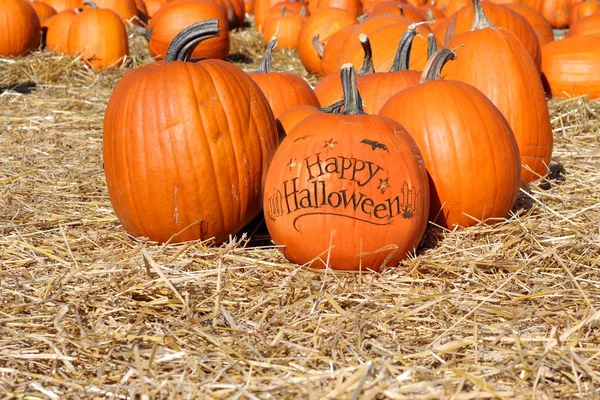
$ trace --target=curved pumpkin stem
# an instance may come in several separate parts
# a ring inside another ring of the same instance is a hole
[[[98,7],[95,2],[86,0],[82,4],[83,6],[87,6],[91,9],[95,9],[98,8]]]
[[[365,114],[363,110],[362,101],[358,88],[355,71],[352,63],[345,63],[341,69],[341,80],[344,96],[344,109],[341,113],[345,115],[354,115]]]
[[[319,39],[319,35],[317,35],[313,37],[312,42],[313,46],[315,49],[319,58],[322,58],[323,56],[324,47],[322,43],[321,43]]]
[[[317,108],[321,111],[325,113],[335,114],[339,114],[344,106],[345,99],[342,99],[326,107],[323,107]]]
[[[213,18],[199,22],[185,28],[175,36],[168,47],[165,59],[165,62],[178,61],[188,61],[193,51],[198,44],[204,40],[218,36],[220,33],[219,22],[217,18]]]
[[[437,41],[434,34],[429,32],[428,37],[427,58],[428,61],[438,49],[437,45]]]
[[[364,56],[363,63],[360,69],[355,73],[359,75],[363,75],[375,72],[374,65],[372,59],[372,49],[369,38],[366,34],[362,33],[359,36],[359,40],[364,52]]]
[[[406,32],[403,35],[400,41],[391,67],[390,72],[405,71],[409,69],[410,53],[412,46],[414,37],[417,33],[417,24],[413,24],[409,25]]]
[[[272,51],[276,46],[278,42],[276,36],[273,36],[270,40],[265,51],[263,60],[261,62],[256,72],[263,73],[267,73],[272,72]]]
[[[472,26],[471,31],[488,28],[496,28],[496,26],[491,22],[487,16],[484,11],[480,0],[473,0],[472,2],[474,13],[474,17]]]
[[[448,61],[456,59],[456,53],[449,49],[444,48],[435,52],[432,56],[428,61],[423,71],[420,79],[419,84],[423,84],[423,83],[436,80],[441,79],[441,72],[443,67]]]

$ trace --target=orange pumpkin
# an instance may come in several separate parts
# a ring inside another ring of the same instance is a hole
[[[125,26],[118,14],[111,10],[98,8],[92,3],[85,2],[91,7],[84,10],[73,19],[69,28],[67,50],[69,54],[80,54],[81,58],[90,64],[93,68],[98,69],[107,68],[118,65],[129,54],[128,45],[128,38]]]
[[[272,70],[272,51],[277,44],[277,38],[274,36],[269,42],[262,61],[257,71],[249,73],[250,77],[257,83],[265,95],[276,119],[287,109],[296,106],[303,105],[307,105],[316,107],[320,106],[319,100],[311,87],[304,79],[290,72],[276,72]]]
[[[429,199],[429,187],[425,168],[415,142],[401,125],[388,118],[363,113],[352,65],[347,64],[342,69],[345,105],[342,114],[322,113],[310,116],[297,124],[280,145],[268,170],[263,204],[267,226],[273,240],[290,261],[318,268],[328,267],[343,270],[378,270],[384,265],[395,266],[418,246],[426,227]]]
[[[323,8],[310,15],[304,24],[300,32],[298,44],[298,54],[302,63],[309,72],[316,75],[323,75],[323,69],[321,63],[321,59],[323,55],[323,47],[335,33],[347,27],[356,23],[356,17],[341,9],[335,8]]]
[[[126,25],[128,22],[140,24],[136,17],[138,16],[138,11],[135,0],[93,0],[98,8],[109,9],[113,11],[119,15],[122,19]]]
[[[17,56],[24,55],[36,49],[40,45],[41,35],[41,29],[38,17],[32,6],[27,2],[23,0],[3,0],[0,9],[0,56]]]
[[[161,6],[167,2],[167,0],[144,0],[145,5],[148,17],[152,18],[157,11],[161,8]]]
[[[300,32],[306,20],[306,9],[304,5],[298,14],[289,12],[289,9],[285,6],[281,6],[280,15],[266,20],[263,26],[263,38],[269,38],[276,35],[278,39],[279,47],[286,49],[293,49],[297,48]]]
[[[571,5],[569,12],[569,25],[571,26],[580,19],[591,15],[595,15],[600,14],[600,0],[581,0],[583,1],[578,1],[574,4]]]
[[[33,8],[37,16],[41,26],[43,27],[46,20],[53,16],[57,14],[56,10],[49,5],[41,1],[34,1],[29,3]]]
[[[539,11],[536,10],[531,7],[524,4],[512,3],[508,3],[503,6],[508,8],[524,17],[530,24],[534,30],[538,39],[540,46],[545,44],[554,40],[554,36],[552,27]]]
[[[176,242],[214,238],[216,244],[220,244],[239,231],[259,213],[262,205],[262,189],[268,165],[277,146],[277,131],[274,118],[266,99],[258,87],[247,74],[233,64],[217,59],[204,59],[194,63],[187,61],[196,43],[219,34],[219,20],[213,19],[192,25],[177,35],[168,49],[166,59],[130,71],[118,82],[108,103],[104,121],[103,154],[108,193],[115,212],[126,231],[135,236],[143,236],[158,242]]]
[[[549,43],[542,47],[542,74],[548,85],[552,96],[562,98],[584,95],[591,99],[600,98],[600,35],[592,35],[590,36],[576,36],[566,38]]]
[[[185,28],[197,22],[208,19],[215,18],[219,19],[220,35],[201,42],[195,49],[192,58],[212,58],[225,59],[229,53],[230,47],[228,20],[222,7],[209,0],[175,0],[164,4],[153,16],[148,27],[151,31],[149,46],[150,54],[159,59],[164,59],[169,45],[175,36]]]
[[[565,37],[589,36],[592,35],[600,35],[600,14],[596,14],[582,18],[576,21],[569,29]]]
[[[462,82],[440,78],[440,71],[445,62],[456,57],[452,50],[442,49],[435,53],[424,70],[419,85],[405,89],[391,97],[381,110],[380,114],[395,119],[409,131],[420,149],[429,175],[431,192],[430,220],[443,227],[449,228],[470,226],[482,222],[491,223],[506,217],[516,200],[520,184],[520,161],[518,147],[509,125],[498,108],[480,91],[473,86]]]
[[[554,28],[559,29],[568,27],[569,21],[569,10],[570,6],[573,2],[573,0],[522,0],[522,3],[527,5],[539,11],[550,24]]]
[[[500,110],[508,121],[516,138],[519,148],[523,167],[521,175],[525,184],[546,175],[550,164],[553,142],[553,137],[549,119],[549,113],[544,91],[538,70],[517,36],[503,28],[494,27],[478,3],[475,8],[476,16],[472,31],[458,35],[449,46],[456,49],[457,60],[445,67],[446,78],[471,84],[487,95]]]
[[[446,32],[444,40],[444,45],[448,48],[454,37],[461,34],[469,31],[472,27],[473,21],[475,17],[474,8],[481,7],[494,25],[508,30],[512,32],[517,36],[529,53],[539,70],[541,63],[540,45],[534,30],[524,17],[508,8],[498,4],[494,4],[486,1],[472,0],[472,4],[461,9],[451,17]]]
[[[53,51],[64,54],[68,54],[68,36],[70,27],[78,12],[74,10],[64,10],[47,20],[45,24],[47,30],[46,35],[46,50]]]
[[[73,10],[79,8],[83,6],[83,0],[43,0],[43,2],[48,4],[54,8],[58,13],[65,10]]]

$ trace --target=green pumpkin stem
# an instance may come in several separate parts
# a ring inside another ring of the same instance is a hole
[[[437,45],[437,41],[433,33],[429,33],[428,36],[427,58],[428,61],[432,56],[438,49]]]
[[[359,40],[364,52],[364,56],[363,63],[360,69],[356,73],[359,75],[363,75],[375,72],[374,66],[372,58],[372,49],[370,41],[367,35],[362,32],[359,36]]]
[[[412,23],[408,28],[406,32],[403,35],[400,41],[391,67],[390,72],[405,71],[409,69],[410,56],[410,52],[412,47],[414,36],[417,35],[417,24]]]
[[[471,31],[473,31],[488,28],[497,28],[489,19],[485,13],[482,5],[480,0],[473,0],[472,3],[474,14],[473,22],[471,27]]]
[[[191,55],[198,44],[203,41],[210,38],[217,37],[220,33],[219,22],[217,18],[202,21],[189,26],[185,28],[175,36],[175,38],[170,43],[166,53],[165,62],[178,61],[189,61]]]
[[[345,115],[354,115],[365,114],[363,110],[362,101],[358,88],[355,71],[352,63],[345,63],[341,69],[341,80],[344,96],[344,109],[341,113]]]
[[[435,52],[432,56],[427,62],[420,79],[419,84],[423,84],[423,83],[436,80],[441,79],[441,72],[444,66],[448,61],[456,59],[456,53],[449,49],[444,48]]]
[[[276,36],[273,36],[270,40],[265,51],[263,60],[261,62],[256,72],[263,73],[267,73],[272,72],[272,50],[276,47],[278,42]]]

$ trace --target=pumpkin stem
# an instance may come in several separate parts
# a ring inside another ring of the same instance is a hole
[[[280,16],[283,17],[284,17],[286,13],[287,9],[285,6],[283,6],[281,7]]]
[[[372,59],[372,50],[370,42],[367,35],[362,32],[359,36],[359,40],[363,49],[364,53],[364,57],[362,66],[356,73],[359,75],[363,75],[375,72],[374,65]]]
[[[436,80],[441,79],[441,72],[445,64],[450,60],[456,60],[456,53],[449,49],[444,48],[435,52],[427,62],[420,79],[419,84],[423,84],[423,83]]]
[[[345,115],[354,115],[365,114],[363,110],[362,101],[358,88],[355,71],[352,63],[345,63],[341,69],[341,80],[344,97],[344,109],[341,113]]]
[[[272,51],[276,46],[278,42],[276,36],[273,36],[269,42],[265,51],[263,60],[261,62],[256,72],[263,73],[267,73],[272,72]]]
[[[198,44],[204,40],[218,36],[220,33],[219,22],[217,18],[202,21],[189,26],[185,28],[175,36],[175,38],[170,43],[166,53],[165,62],[178,61],[188,61],[193,51]]]
[[[409,25],[406,32],[403,35],[400,41],[391,67],[390,72],[405,71],[409,69],[410,53],[412,46],[414,37],[417,33],[417,24],[413,24]]]
[[[322,43],[321,43],[319,39],[319,35],[315,35],[317,36],[314,36],[312,42],[313,46],[315,49],[319,58],[322,58],[323,56],[324,47]]]
[[[400,16],[405,17],[405,13],[403,9],[403,6],[402,5],[398,5],[399,13],[400,11]]]
[[[342,99],[326,107],[320,107],[319,110],[325,113],[338,114],[339,114],[344,106],[344,99]]]
[[[99,7],[92,1],[87,0],[82,3],[83,6],[87,6],[92,9],[95,9]]]
[[[426,13],[428,23],[429,22],[435,22],[436,20],[436,19],[431,9],[429,7],[427,10],[426,8]]]
[[[429,33],[428,36],[427,58],[428,61],[437,50],[438,50],[437,43],[436,39],[433,33]]]
[[[472,0],[472,4],[474,12],[474,16],[471,31],[483,29],[488,28],[497,28],[489,19],[485,13],[482,5],[480,0]]]
[[[306,17],[307,10],[306,6],[303,5],[301,8],[300,12],[300,16],[302,17]]]

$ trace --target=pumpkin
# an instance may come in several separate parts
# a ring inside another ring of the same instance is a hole
[[[299,76],[289,72],[274,72],[272,69],[272,52],[277,44],[277,38],[274,36],[269,42],[262,61],[257,70],[248,74],[257,83],[265,95],[276,119],[283,112],[289,108],[300,105],[320,106],[319,100],[311,87],[304,79]]]
[[[46,50],[53,51],[64,54],[68,54],[68,36],[70,27],[72,22],[80,11],[70,10],[65,10],[58,13],[54,16],[50,18],[44,23],[47,30],[45,40],[46,46]]]
[[[41,29],[38,17],[32,6],[27,2],[23,0],[3,0],[0,9],[0,56],[17,56],[24,55],[36,49],[40,45],[41,37]]]
[[[97,7],[105,9],[109,9],[113,11],[119,15],[122,19],[126,25],[128,22],[140,24],[138,19],[137,21],[138,11],[135,0],[93,0]]]
[[[550,24],[554,28],[559,29],[566,28],[569,23],[569,10],[570,6],[573,2],[573,0],[522,0],[521,2],[539,11]]]
[[[125,26],[118,14],[111,10],[97,8],[94,2],[87,2],[83,3],[91,8],[84,10],[73,19],[69,28],[67,47],[68,54],[78,54],[95,69],[107,68],[118,65],[129,54],[128,45],[128,38]]]
[[[344,91],[344,111],[339,114],[320,113],[308,117],[296,125],[280,145],[268,170],[263,205],[267,227],[273,240],[290,261],[318,268],[328,267],[338,270],[380,270],[384,265],[395,266],[418,246],[426,227],[429,199],[429,187],[425,168],[415,142],[401,125],[388,118],[363,113],[352,65],[348,64],[341,69]]]
[[[274,6],[282,2],[282,0],[255,0],[254,4],[254,8],[255,26],[258,31],[262,31],[262,26],[265,21],[267,16]],[[304,1],[289,0],[284,2],[288,3],[289,2],[298,3],[302,5],[306,5]]]
[[[569,26],[573,25],[576,21],[587,16],[593,15],[600,14],[600,0],[582,0],[578,1],[570,6],[569,15]]]
[[[396,1],[391,0],[387,0],[378,3],[369,13],[368,16],[371,17],[379,15],[398,15],[404,17],[408,19],[412,22],[419,22],[426,21],[427,17],[426,13],[422,11],[416,7],[409,4],[400,3]]]
[[[29,3],[33,8],[38,18],[40,25],[43,27],[46,20],[53,16],[57,14],[56,10],[49,5],[41,1],[34,1]]]
[[[362,6],[359,0],[310,0],[308,3],[308,8],[310,13],[313,13],[320,9],[331,8],[338,8],[344,10],[352,15],[357,18],[362,14]]]
[[[455,37],[449,46],[456,49],[457,61],[448,64],[444,71],[446,78],[471,84],[487,95],[500,110],[509,122],[519,147],[523,168],[521,172],[524,186],[533,181],[547,174],[552,152],[553,137],[544,90],[537,67],[517,36],[505,29],[493,26],[480,4],[476,0],[473,30]]]
[[[195,44],[219,34],[219,19],[213,19],[194,24],[177,35],[169,47],[165,60],[146,65],[130,71],[118,82],[108,103],[104,121],[103,154],[108,193],[116,215],[126,231],[135,236],[143,236],[158,242],[177,242],[213,238],[218,245],[238,232],[260,212],[262,204],[262,189],[267,168],[277,146],[277,130],[272,112],[265,97],[249,76],[233,64],[217,59],[204,59],[194,63],[188,61]]]
[[[157,11],[161,8],[161,6],[167,2],[167,0],[144,0],[144,3],[146,8],[147,14],[149,18],[152,18]]]
[[[83,6],[83,0],[43,0],[44,3],[46,3],[56,10],[58,14],[59,12],[66,10],[73,10],[79,8]]]
[[[307,105],[300,105],[289,108],[282,113],[280,115],[276,120],[279,131],[279,136],[281,140],[300,122],[310,116],[321,113],[339,113],[343,107],[343,99],[326,107],[318,107]]]
[[[446,32],[444,40],[444,44],[447,48],[456,35],[467,32],[472,29],[472,25],[476,14],[474,10],[481,7],[493,25],[509,30],[514,33],[520,40],[529,53],[539,70],[541,63],[540,45],[534,30],[524,17],[508,8],[498,4],[494,4],[486,1],[482,3],[481,0],[472,0],[472,4],[460,10],[451,17]]]
[[[159,59],[165,58],[168,47],[175,36],[185,28],[197,22],[207,19],[215,18],[219,19],[220,34],[207,40],[202,41],[195,49],[192,58],[212,58],[225,59],[229,53],[230,47],[228,20],[221,6],[208,0],[176,0],[164,4],[153,16],[148,27],[151,31],[151,36],[148,44],[151,55]]]
[[[430,220],[445,228],[464,227],[474,225],[480,222],[492,223],[506,217],[516,200],[520,184],[520,159],[517,144],[508,123],[498,108],[478,89],[466,83],[440,78],[440,71],[446,61],[456,58],[455,53],[447,49],[441,49],[433,55],[422,74],[420,84],[406,89],[392,96],[381,109],[380,114],[394,119],[403,125],[415,140],[421,152],[429,175],[431,192]]]
[[[554,36],[552,27],[539,11],[536,10],[531,7],[524,4],[512,3],[508,3],[503,6],[508,8],[524,17],[527,20],[534,30],[538,39],[540,46],[545,44],[554,40]]]
[[[363,103],[364,111],[370,114],[377,114],[388,99],[396,93],[408,87],[418,84],[420,77],[420,72],[408,70],[411,46],[413,39],[417,32],[416,25],[412,23],[404,34],[398,46],[397,53],[389,72],[375,72],[371,58],[371,49],[367,35],[362,34],[360,40],[365,52],[365,59],[357,80]],[[334,79],[336,74],[330,74],[315,86],[315,92],[321,104],[330,104],[342,98],[342,88],[338,79]]]
[[[300,32],[304,23],[306,20],[306,9],[303,5],[299,14],[289,13],[287,6],[281,6],[280,15],[266,20],[263,26],[263,37],[267,38],[277,35],[279,48],[292,49],[297,48]]]
[[[600,14],[596,14],[582,18],[576,21],[569,29],[565,37],[587,36],[592,35],[600,35]]]
[[[592,35],[590,36],[576,36],[566,38],[549,43],[542,47],[542,74],[547,83],[552,96],[562,98],[585,95],[590,99],[600,98],[600,35]]]
[[[302,63],[309,73],[321,76],[324,74],[321,63],[321,59],[323,55],[323,46],[325,46],[333,34],[347,27],[356,23],[356,17],[344,10],[336,8],[322,8],[311,14],[305,22],[299,34],[298,49],[298,55]]]

